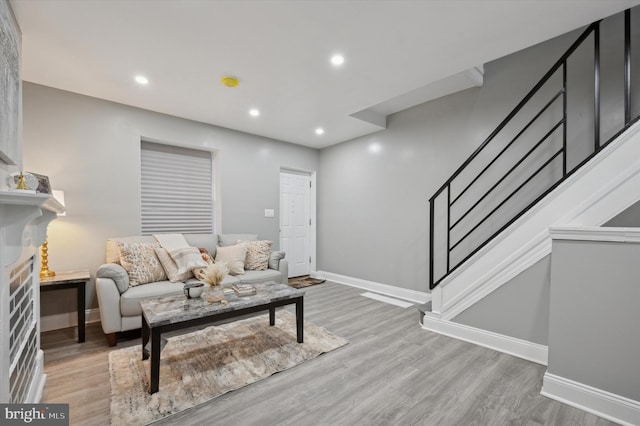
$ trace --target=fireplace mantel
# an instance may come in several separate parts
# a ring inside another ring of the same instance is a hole
[[[47,226],[60,213],[64,212],[64,207],[50,195],[15,191],[0,191],[0,368],[3,373],[0,377],[0,403],[35,403],[40,401],[45,380],[43,365],[43,353],[40,347],[40,334],[39,313],[40,309],[39,288],[39,247],[46,239]]]
[[[1,235],[2,266],[6,267],[17,261],[24,248],[33,245],[38,248],[46,239],[46,230],[49,223],[59,214],[64,212],[64,207],[50,195],[44,194],[23,193],[16,191],[0,191],[0,225]],[[32,224],[35,234],[24,233]]]

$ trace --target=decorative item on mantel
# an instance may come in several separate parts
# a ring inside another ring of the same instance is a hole
[[[38,184],[38,180],[33,174],[26,172],[19,171],[12,173],[7,176],[7,184],[9,191],[16,191],[18,192],[35,194]]]
[[[54,271],[49,270],[48,263],[48,239],[46,238],[40,249],[41,257],[41,261],[40,278],[48,278],[53,277],[56,275]],[[64,191],[58,190],[53,190],[53,197],[65,208]],[[66,211],[62,213],[59,213],[58,216],[66,216]]]

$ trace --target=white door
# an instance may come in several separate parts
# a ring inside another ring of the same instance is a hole
[[[280,175],[280,249],[285,252],[289,263],[289,277],[295,277],[310,274],[311,250],[311,234],[310,197],[311,190],[310,186],[311,180],[310,175],[282,171]]]

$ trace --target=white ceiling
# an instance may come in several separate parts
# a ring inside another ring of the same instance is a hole
[[[363,110],[384,116],[430,98],[440,79],[463,73],[489,61],[566,32],[639,3],[639,0],[530,0],[296,1],[82,0],[10,0],[23,34],[23,80],[311,147],[321,148],[380,130],[380,126],[350,116]],[[333,67],[328,60],[333,53],[341,53],[347,58],[342,68]],[[222,76],[238,77],[240,87],[228,88],[219,84]],[[145,87],[137,85],[133,79],[136,74],[144,74],[151,82]],[[249,108],[258,108],[262,114],[256,118],[248,116]],[[322,126],[326,134],[317,137],[313,129]]]

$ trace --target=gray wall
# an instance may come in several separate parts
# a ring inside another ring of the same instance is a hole
[[[484,85],[426,103],[390,116],[387,130],[324,149],[320,152],[319,208],[318,269],[330,272],[419,291],[428,291],[429,227],[429,198],[507,115],[576,37],[575,32],[486,64]]]
[[[603,226],[608,227],[640,227],[640,200],[618,215],[603,225]]]
[[[640,328],[638,324],[638,301],[640,297],[640,284],[638,280],[640,273],[640,243],[622,243],[554,240],[552,248],[549,349],[548,372],[552,374],[635,400],[640,402],[640,369],[637,364],[640,359]]]
[[[548,345],[550,278],[551,255],[548,255],[480,301],[456,317],[452,321],[543,345]]]
[[[49,176],[53,188],[64,190],[68,214],[49,225],[49,267],[54,270],[89,268],[93,275],[104,259],[106,238],[140,234],[140,138],[201,149],[217,151],[216,176],[220,185],[218,199],[222,207],[222,228],[217,232],[236,233],[256,233],[262,238],[274,241],[276,247],[279,243],[279,218],[263,218],[265,207],[279,211],[279,172],[281,167],[317,171],[319,154],[316,150],[88,97],[24,82],[24,169]],[[42,315],[48,315],[75,310],[72,293],[54,292],[42,296]],[[88,288],[88,306],[97,306],[93,285]]]

